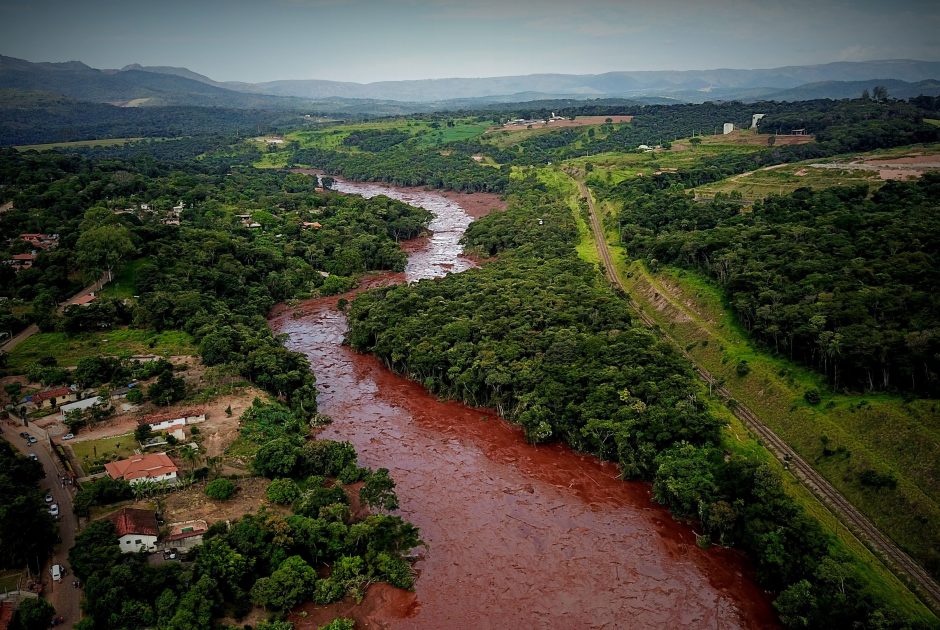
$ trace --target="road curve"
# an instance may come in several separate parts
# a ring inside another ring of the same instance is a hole
[[[915,561],[886,536],[819,473],[795,452],[745,405],[737,402],[727,406],[754,434],[758,435],[763,445],[788,467],[791,471],[837,519],[878,557],[903,582],[913,589],[926,605],[940,615],[940,585]],[[642,310],[629,293],[616,272],[603,228],[598,217],[590,191],[584,182],[575,177],[582,197],[587,201],[592,233],[608,280],[623,292],[639,318],[649,327],[656,327],[655,321]],[[664,330],[659,329],[691,363],[699,376],[726,401],[733,399],[731,392],[723,386],[717,386],[717,381],[708,371],[698,365]]]

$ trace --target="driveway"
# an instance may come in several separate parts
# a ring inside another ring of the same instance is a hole
[[[4,421],[3,426],[3,437],[22,453],[35,453],[44,468],[47,477],[40,482],[41,489],[52,493],[54,500],[59,506],[59,534],[62,542],[55,546],[53,553],[43,567],[41,577],[46,598],[55,608],[58,615],[64,618],[66,627],[72,627],[81,617],[80,609],[81,591],[72,586],[73,576],[70,571],[60,582],[54,582],[49,572],[50,565],[59,564],[68,567],[68,551],[73,546],[78,527],[78,522],[73,510],[73,493],[76,487],[67,485],[63,486],[59,479],[64,475],[58,460],[52,453],[49,439],[44,430],[31,424],[27,427],[12,421]],[[38,439],[37,443],[30,446],[18,435],[22,431],[26,431]]]

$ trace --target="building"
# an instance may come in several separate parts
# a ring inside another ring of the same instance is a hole
[[[23,401],[26,403],[32,403],[35,407],[40,409],[53,408],[64,403],[75,401],[77,398],[77,393],[68,387],[64,386],[39,392],[28,397]]]
[[[206,416],[205,412],[194,410],[184,410],[168,414],[157,414],[146,417],[140,422],[149,424],[151,431],[162,431],[199,423],[206,421]]]
[[[161,546],[186,550],[190,549],[202,543],[203,536],[208,529],[208,525],[205,520],[199,519],[180,522],[172,523],[167,526],[169,533],[161,543]]]
[[[734,131],[735,127],[734,123],[724,123],[723,126],[723,134],[726,135],[731,133]]]
[[[124,479],[132,485],[145,482],[161,482],[176,483],[177,479],[178,468],[164,452],[144,455],[135,455],[127,459],[106,463],[105,468],[111,479]]]
[[[97,299],[95,293],[91,291],[91,293],[86,294],[72,300],[71,301],[71,305],[85,306],[89,304]]]
[[[60,406],[61,419],[64,419],[69,412],[77,410],[83,410],[91,407],[97,404],[102,404],[105,402],[100,396],[97,396],[81,400],[80,400],[66,404]]]
[[[11,257],[7,262],[17,271],[28,269],[32,267],[37,257],[36,252],[30,253],[16,254]]]
[[[317,230],[323,227],[319,222],[302,222],[301,224],[302,228],[307,229],[313,229]]]
[[[33,248],[46,250],[49,249],[53,249],[58,246],[59,235],[57,234],[33,233],[24,233],[20,235],[20,239],[25,242],[29,243]]]
[[[759,126],[759,121],[767,115],[763,113],[758,113],[752,115],[751,129],[755,129]]]
[[[106,517],[114,524],[116,532],[119,538],[119,545],[122,553],[132,553],[144,551],[151,552],[156,551],[159,532],[155,511],[128,508],[124,508]]]

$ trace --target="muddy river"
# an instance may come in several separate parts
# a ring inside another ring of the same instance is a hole
[[[408,593],[383,585],[373,586],[360,607],[347,602],[324,610],[309,604],[290,618],[299,627],[314,627],[343,612],[355,617],[362,628],[723,628],[762,628],[776,626],[768,598],[754,583],[746,561],[738,553],[721,549],[698,549],[692,529],[674,522],[666,510],[651,501],[649,484],[619,481],[616,467],[558,445],[534,447],[526,443],[521,432],[494,413],[436,399],[418,385],[388,371],[372,356],[358,354],[341,344],[348,326],[335,297],[310,301],[274,312],[270,325],[289,336],[288,347],[307,354],[318,378],[320,409],[334,420],[321,437],[350,441],[358,449],[362,466],[389,468],[396,481],[402,516],[419,526],[427,548],[421,549],[415,593]],[[411,242],[407,271],[373,277],[367,284],[409,281],[462,271],[474,265],[461,255],[460,236],[472,220],[459,196],[338,181],[334,189],[367,196],[383,194],[429,209],[435,214],[431,237]]]

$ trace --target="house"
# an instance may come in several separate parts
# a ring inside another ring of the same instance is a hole
[[[302,228],[307,229],[313,229],[318,230],[322,228],[322,224],[318,222],[302,222],[301,224]]]
[[[60,406],[61,419],[64,419],[69,412],[77,410],[83,410],[91,407],[97,404],[103,404],[105,401],[100,396],[97,396],[81,400],[80,400],[66,404]]]
[[[59,234],[32,233],[24,233],[19,235],[21,240],[30,244],[34,248],[46,250],[47,249],[53,249],[58,246]]]
[[[91,293],[86,294],[72,300],[71,301],[71,305],[85,306],[89,304],[97,299],[95,293],[91,291]]]
[[[169,533],[162,542],[161,545],[165,547],[174,547],[179,549],[186,550],[196,546],[202,543],[203,536],[208,529],[208,525],[205,520],[199,519],[168,524]]]
[[[39,392],[28,397],[25,402],[30,402],[39,409],[53,408],[64,403],[77,400],[77,393],[68,387],[64,386]]]
[[[111,479],[124,479],[132,485],[145,482],[163,482],[176,483],[178,468],[164,452],[144,455],[135,455],[127,459],[106,463],[105,468]]]
[[[7,261],[17,272],[24,269],[30,269],[33,265],[37,257],[36,252],[31,253],[15,254]]]
[[[145,417],[141,422],[149,424],[151,431],[161,431],[168,430],[175,427],[181,427],[206,421],[206,415],[204,411],[200,411],[190,409],[171,413],[157,414]]]
[[[119,538],[119,545],[122,553],[133,553],[143,551],[151,552],[156,551],[159,532],[155,511],[128,508],[124,508],[106,517],[114,524],[116,532]]]

